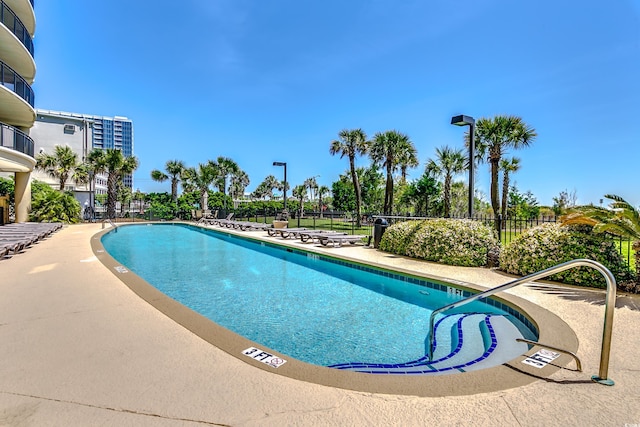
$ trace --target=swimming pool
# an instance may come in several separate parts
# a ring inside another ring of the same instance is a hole
[[[536,328],[526,316],[497,300],[465,306],[463,312],[452,311],[439,319],[436,330],[436,349],[432,362],[424,357],[428,318],[432,310],[467,296],[469,292],[450,285],[343,261],[333,258],[201,228],[175,224],[156,224],[120,227],[117,233],[107,233],[102,238],[103,245],[113,258],[164,293],[215,322],[260,345],[305,362],[338,369],[381,374],[436,374],[471,371],[503,363],[526,352],[528,345],[514,342],[517,337],[536,339]]]

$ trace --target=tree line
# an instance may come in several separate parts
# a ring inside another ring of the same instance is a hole
[[[464,182],[456,182],[455,178],[469,169],[468,148],[469,136],[467,131],[460,147],[442,146],[435,148],[435,156],[426,160],[423,173],[417,180],[407,183],[407,170],[420,166],[416,146],[408,135],[396,130],[377,132],[370,139],[362,128],[340,130],[336,139],[329,142],[329,154],[348,159],[348,169],[330,187],[318,186],[314,176],[293,187],[291,194],[301,212],[308,201],[316,201],[318,210],[330,203],[334,209],[354,212],[359,226],[363,213],[381,213],[386,215],[405,212],[448,217],[459,213],[465,199]],[[536,131],[517,116],[497,116],[478,120],[475,127],[476,155],[473,160],[476,164],[487,163],[490,167],[490,209],[494,216],[507,215],[510,203],[525,203],[533,198],[520,194],[511,184],[512,175],[522,166],[518,157],[508,157],[509,151],[528,147],[537,137]],[[157,182],[171,181],[171,202],[177,204],[180,184],[184,193],[198,195],[194,203],[205,209],[219,198],[223,208],[230,208],[231,201],[243,198],[250,181],[248,174],[231,158],[219,157],[189,168],[180,160],[167,160],[164,170],[154,169],[150,177]],[[108,217],[114,217],[117,200],[133,196],[122,190],[122,178],[137,169],[138,161],[135,157],[126,157],[117,149],[93,150],[84,162],[78,162],[77,155],[68,147],[56,146],[53,154],[40,154],[37,158],[37,168],[59,180],[61,192],[69,179],[82,185],[100,174],[107,174],[106,208]],[[269,174],[248,197],[253,200],[274,200],[274,191],[285,191],[285,183]],[[367,168],[356,167],[357,157],[368,156],[371,162]],[[476,197],[473,202],[482,210],[489,208],[482,197]]]

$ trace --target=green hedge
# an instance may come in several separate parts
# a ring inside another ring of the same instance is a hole
[[[483,266],[487,265],[489,251],[499,245],[493,231],[479,221],[450,219],[432,219],[419,221],[408,221],[396,224],[388,227],[382,237],[379,248],[384,251],[416,258],[450,265],[463,266]]]
[[[627,266],[613,241],[600,234],[593,233],[591,226],[565,226],[549,223],[529,229],[521,234],[502,250],[500,256],[500,268],[506,272],[523,276],[575,259],[585,258],[599,262],[610,270],[618,282],[625,282],[633,279],[633,274]],[[552,280],[577,285],[604,288],[606,284],[605,280],[599,272],[591,268],[585,267],[577,267],[548,277]]]

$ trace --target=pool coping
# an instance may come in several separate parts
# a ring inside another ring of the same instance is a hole
[[[247,339],[219,325],[164,294],[140,277],[124,268],[105,251],[100,238],[113,229],[104,229],[93,235],[91,239],[91,248],[97,259],[136,294],[159,311],[202,339],[240,360],[259,369],[298,380],[339,388],[363,392],[431,397],[465,395],[499,391],[524,386],[549,377],[560,369],[567,369],[574,359],[564,354],[542,368],[536,368],[520,362],[538,351],[540,347],[536,345],[523,355],[499,366],[476,371],[444,375],[408,375],[394,374],[376,375],[340,370],[314,365],[291,358],[265,346]],[[496,299],[524,313],[534,322],[539,332],[539,342],[575,353],[578,348],[578,340],[574,331],[558,316],[541,307],[515,295],[502,294]],[[422,273],[418,271],[372,263],[340,254],[328,254],[309,245],[304,251],[378,269],[393,271],[427,280],[447,283],[476,292],[487,289],[471,283]],[[249,347],[256,347],[287,360],[287,363],[275,368],[246,356],[241,353]],[[235,230],[206,227],[201,227],[219,233],[238,236],[253,241],[262,241],[285,248],[294,247],[285,240],[274,241],[273,237],[255,235]],[[195,227],[193,223],[175,222]],[[174,222],[160,222],[157,224],[170,224]],[[140,224],[123,224],[118,227]]]

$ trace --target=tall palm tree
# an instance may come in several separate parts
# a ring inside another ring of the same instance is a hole
[[[499,177],[500,161],[509,148],[518,149],[529,146],[534,141],[537,136],[536,131],[522,120],[522,118],[515,116],[496,116],[490,119],[483,118],[478,120],[475,127],[476,131],[476,148],[480,159],[489,161],[491,170],[491,189],[490,193],[491,203],[494,215],[497,217],[500,212],[500,198],[498,181]]]
[[[347,156],[349,160],[350,172],[355,193],[356,199],[356,216],[357,226],[361,227],[361,221],[360,217],[362,200],[361,191],[359,180],[356,172],[355,159],[357,155],[363,155],[367,153],[369,148],[369,142],[365,133],[362,129],[352,129],[354,130],[343,129],[338,133],[339,139],[333,140],[330,144],[330,155],[340,154],[340,158]]]
[[[183,173],[183,180],[187,181],[189,186],[195,188],[199,192],[200,198],[200,205],[203,211],[208,210],[208,206],[206,206],[205,196],[207,193],[211,184],[213,184],[216,178],[216,171],[209,161],[208,163],[200,163],[197,168],[193,167],[185,169]]]
[[[227,179],[238,173],[241,170],[236,162],[229,158],[220,156],[214,161],[209,161],[210,166],[214,169],[216,176],[214,183],[220,193],[221,192],[225,196],[227,192]],[[223,198],[224,207],[226,210],[226,197]]]
[[[292,193],[293,197],[297,199],[299,203],[299,207],[298,209],[299,213],[299,217],[303,217],[304,215],[304,202],[307,196],[307,186],[303,184],[304,185],[299,185],[293,188],[293,189]]]
[[[465,166],[466,158],[462,151],[453,149],[447,146],[436,148],[436,160],[431,159],[427,162],[426,175],[433,173],[444,178],[443,194],[444,204],[444,216],[449,218],[451,207],[451,186],[453,177],[465,170]]]
[[[65,184],[79,165],[77,154],[68,146],[64,146],[56,145],[53,154],[41,153],[36,156],[36,168],[45,172],[52,178],[58,180],[59,184],[59,190],[64,192]]]
[[[232,198],[237,199],[242,197],[246,188],[250,183],[250,180],[248,174],[240,169],[238,172],[231,177],[231,181],[229,187],[229,192]]]
[[[91,178],[91,166],[86,161],[77,165],[72,174],[71,179],[78,185],[84,186],[90,182]]]
[[[315,193],[318,187],[318,186],[315,175],[314,177],[308,178],[304,181],[303,185],[309,192],[309,200],[311,201],[315,200]]]
[[[398,155],[398,164],[400,168],[402,182],[406,184],[407,172],[407,168],[413,168],[419,166],[419,162],[417,154],[417,150],[413,144],[405,144],[401,149]]]
[[[502,159],[500,162],[500,169],[503,173],[502,198],[501,214],[503,219],[506,218],[507,212],[507,205],[509,189],[510,181],[510,173],[517,172],[520,168],[520,159],[516,157],[513,157],[509,159]]]
[[[107,217],[111,219],[115,218],[115,212],[117,197],[117,184],[126,175],[133,173],[138,166],[138,161],[136,157],[128,157],[124,156],[121,150],[115,149],[105,149],[107,150],[94,149],[89,155],[90,162],[92,163],[96,173],[107,173],[107,201],[106,205],[107,211]]]
[[[274,175],[270,175],[265,178],[265,180],[257,186],[256,190],[254,190],[253,195],[254,197],[262,199],[268,197],[271,201],[274,197],[273,190],[279,187],[280,183]]]
[[[324,195],[329,193],[330,189],[326,186],[320,186],[317,191],[319,203],[319,207],[320,217],[321,219],[323,216],[323,205],[322,201]]]
[[[217,158],[216,162],[210,161],[210,164],[216,169],[217,173],[215,184],[220,192],[226,195],[227,183],[227,179],[240,171],[238,164],[230,158],[221,156]]]
[[[168,160],[165,165],[165,169],[166,173],[156,169],[151,171],[151,177],[154,181],[163,182],[168,179],[172,180],[171,181],[171,196],[173,201],[177,201],[179,183],[182,178],[182,175],[185,169],[185,166],[183,162],[178,160]]]
[[[400,165],[400,161],[409,159],[412,152],[414,156],[416,151],[415,147],[407,135],[395,130],[383,132],[379,132],[375,134],[370,147],[370,156],[373,162],[386,169],[386,175],[385,196],[383,208],[384,214],[391,214],[393,207],[393,174]]]

